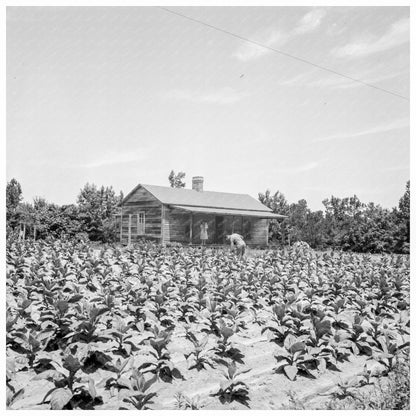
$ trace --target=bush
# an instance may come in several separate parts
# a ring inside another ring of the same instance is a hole
[[[332,399],[326,405],[326,409],[331,410],[356,409],[367,410],[410,410],[410,362],[408,354],[402,356],[388,376],[378,380],[375,384],[374,387],[354,393],[352,397],[348,397],[344,399]]]

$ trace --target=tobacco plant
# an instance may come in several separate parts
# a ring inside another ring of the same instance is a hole
[[[191,332],[187,331],[187,337],[192,343],[194,347],[194,350],[187,354],[184,354],[186,360],[192,358],[193,364],[189,368],[189,370],[196,369],[200,371],[209,367],[214,368],[214,362],[212,356],[211,350],[207,350],[206,346],[208,342],[208,336],[204,336],[201,340],[198,340],[196,336]]]
[[[226,359],[230,359],[234,361],[239,363],[244,364],[243,360],[244,356],[239,348],[232,344],[232,342],[228,339],[235,334],[234,330],[226,325],[223,319],[219,319],[219,328],[220,336],[217,340],[217,345],[211,349],[217,357],[213,358],[215,362],[226,365]]]
[[[82,377],[82,375],[77,375],[81,369],[82,365],[76,356],[69,354],[60,362],[51,359],[51,363],[54,368],[53,370],[46,370],[35,377],[36,380],[45,379],[54,382],[55,387],[48,391],[44,397],[43,402],[49,402],[52,410],[56,410],[80,408],[87,409],[103,401],[97,395],[94,380],[90,377]]]
[[[248,401],[250,400],[249,395],[249,389],[247,385],[242,380],[238,380],[238,376],[242,374],[246,373],[250,371],[250,369],[246,369],[237,371],[236,363],[234,361],[227,363],[227,371],[222,372],[226,380],[221,381],[219,390],[210,396],[217,396],[222,403],[229,403],[233,401],[236,401],[248,407],[249,407]]]
[[[291,316],[288,312],[287,306],[284,304],[277,304],[272,307],[272,315],[270,321],[274,324],[267,326],[263,327],[261,331],[262,334],[268,331],[269,333],[268,337],[269,341],[273,342],[280,346],[283,346],[284,341],[288,334],[293,333],[292,325],[293,321]]]
[[[292,381],[296,379],[298,373],[309,376],[315,377],[312,370],[315,368],[315,363],[316,359],[311,355],[309,354],[305,343],[303,339],[296,338],[293,334],[288,334],[284,342],[284,349],[281,349],[274,355],[278,365],[273,370],[278,373],[283,373]]]
[[[148,405],[153,404],[152,399],[158,394],[155,392],[149,392],[149,390],[152,386],[157,381],[157,377],[155,376],[147,380],[145,378],[143,374],[138,370],[134,370],[128,381],[129,386],[129,390],[123,393],[123,401],[132,405],[138,410],[144,410],[149,409]],[[124,407],[120,407],[120,410],[129,410]]]
[[[171,337],[171,332],[158,330],[160,329],[156,325],[153,329],[155,336],[144,342],[152,348],[149,353],[152,357],[151,361],[147,361],[139,366],[138,369],[140,371],[144,370],[143,374],[150,372],[158,376],[162,381],[171,382],[174,378],[179,379],[184,379],[179,369],[175,368],[171,361],[171,357],[167,347]]]

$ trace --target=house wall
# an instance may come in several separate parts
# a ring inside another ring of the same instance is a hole
[[[268,239],[269,219],[253,219],[250,234],[250,240],[249,244],[262,246],[266,246],[268,243]]]
[[[247,217],[235,216],[237,217],[225,216],[225,235],[236,233],[242,235],[247,245],[263,246],[268,244],[268,219],[261,219],[253,217]]]
[[[120,235],[120,241],[125,244],[127,244],[129,240],[129,224],[131,224],[130,228],[131,232],[130,240],[132,243],[138,241],[142,238],[161,239],[162,225],[162,205],[156,198],[143,188],[138,188],[129,199],[129,201],[123,204],[121,212],[119,225]],[[145,234],[138,234],[137,219],[138,212],[145,212]]]
[[[164,242],[173,241],[184,243],[190,243],[191,213],[179,210],[165,208],[165,219],[166,229],[164,238]],[[208,237],[207,244],[211,244],[215,243],[215,217],[207,214],[192,214],[192,244],[198,244],[201,242],[200,237],[200,224],[204,221],[206,221],[208,225]]]

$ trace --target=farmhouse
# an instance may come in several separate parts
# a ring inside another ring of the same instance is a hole
[[[197,176],[192,178],[192,189],[176,188],[160,186],[139,184],[121,201],[121,209],[118,216],[119,238],[122,243],[129,244],[143,238],[148,239],[155,239],[164,244],[171,242],[179,242],[189,244],[201,244],[201,224],[205,225],[207,237],[206,244],[225,244],[227,234],[238,233],[242,235],[250,246],[263,246],[268,244],[268,232],[269,220],[285,217],[274,213],[270,209],[249,195],[207,191],[203,191],[203,177]]]

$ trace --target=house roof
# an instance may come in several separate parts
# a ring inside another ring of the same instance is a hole
[[[190,206],[172,205],[172,208],[174,208],[189,212],[196,213],[207,213],[221,215],[234,215],[232,216],[238,215],[255,217],[262,218],[283,218],[286,216],[276,214],[272,212],[262,211],[246,210],[228,209],[220,208],[198,207]]]
[[[169,205],[174,205],[189,211],[190,207],[194,207],[193,212],[210,212],[213,213],[214,209],[231,210],[240,210],[240,214],[235,213],[235,215],[248,215],[259,216],[267,214],[267,218],[274,218],[285,217],[274,213],[271,209],[264,205],[259,201],[247,194],[226,193],[222,192],[204,191],[200,192],[192,189],[176,188],[152,185],[140,184],[124,198],[123,203],[127,202],[138,188],[143,187],[162,203]],[[204,208],[203,211],[196,208]]]

